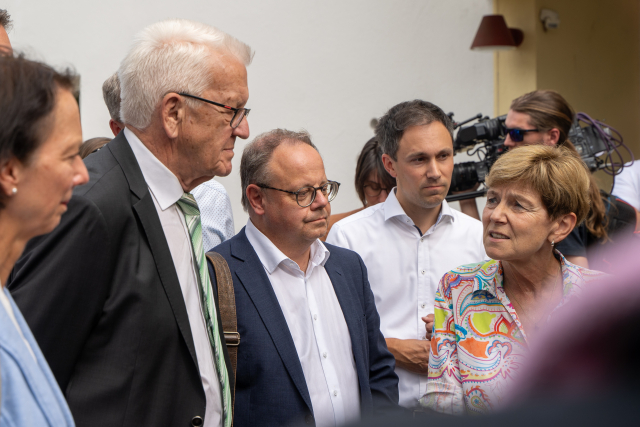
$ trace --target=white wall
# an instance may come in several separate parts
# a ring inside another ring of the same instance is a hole
[[[102,99],[101,86],[104,80],[117,69],[129,46],[134,34],[145,26],[159,20],[176,17],[197,20],[219,27],[252,46],[256,52],[253,64],[249,67],[250,123],[252,136],[277,127],[308,130],[324,157],[328,177],[342,183],[340,194],[332,204],[334,214],[360,206],[353,183],[356,159],[362,146],[374,134],[368,123],[399,102],[416,98],[428,100],[455,114],[459,121],[480,112],[490,115],[493,111],[493,56],[489,53],[471,52],[469,48],[482,15],[492,13],[492,0],[326,0],[322,1],[276,0],[196,0],[179,2],[163,0],[115,0],[100,2],[83,0],[4,0],[2,7],[8,9],[14,19],[14,28],[9,35],[15,48],[56,66],[72,65],[81,76],[81,109],[84,137],[109,136],[108,113]],[[233,173],[221,180],[231,195],[237,231],[245,224],[247,216],[240,207],[239,163],[245,141],[237,140]]]

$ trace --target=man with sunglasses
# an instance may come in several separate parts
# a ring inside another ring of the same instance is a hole
[[[199,208],[190,192],[199,184],[230,173],[235,139],[249,137],[246,105],[248,94],[246,66],[251,62],[252,52],[248,45],[215,28],[193,21],[169,20],[153,24],[141,32],[117,71],[121,87],[121,118],[126,128],[103,148],[85,159],[91,181],[76,189],[58,228],[48,235],[33,240],[17,265],[9,286],[34,333],[67,400],[78,426],[184,426],[229,427],[232,421],[233,372],[229,363],[224,338],[218,319],[219,312],[206,265]]]
[[[399,378],[400,405],[410,408],[418,407],[418,400],[426,391],[431,331],[434,325],[433,315],[436,290],[440,280],[446,272],[461,265],[484,260],[486,256],[482,241],[482,226],[480,222],[450,208],[444,199],[448,191],[453,169],[452,123],[446,114],[434,104],[419,99],[394,105],[380,120],[375,133],[383,152],[382,161],[387,172],[396,179],[397,186],[391,190],[385,202],[366,209],[334,224],[326,242],[356,251],[362,258],[369,272],[369,278],[381,319],[381,328],[389,349],[396,358],[396,372]]]
[[[320,426],[336,426],[351,422],[381,407],[395,407],[398,399],[398,379],[394,372],[393,356],[388,351],[379,328],[379,319],[363,262],[356,253],[323,243],[318,239],[326,233],[331,202],[338,192],[339,183],[327,179],[322,159],[307,133],[277,129],[261,135],[245,147],[241,162],[242,203],[250,218],[246,225],[236,236],[214,248],[228,263],[233,281],[240,343],[238,349],[234,417],[235,427],[292,425],[298,423]]]

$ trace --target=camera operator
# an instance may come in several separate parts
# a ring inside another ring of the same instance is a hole
[[[552,146],[563,145],[575,150],[568,137],[575,115],[571,107],[563,97],[556,92],[548,90],[538,90],[526,94],[514,100],[511,105],[505,121],[506,135],[504,145],[509,149],[525,145],[539,144]],[[609,234],[635,222],[631,215],[627,215],[627,206],[605,193],[601,193],[594,178],[590,174],[590,187],[591,209],[584,223],[576,227],[568,237],[558,244],[558,248],[570,262],[585,267],[595,269],[605,269],[595,256],[588,258],[587,247],[597,242],[603,243],[609,241]],[[460,201],[462,211],[478,219],[478,212],[474,198]]]

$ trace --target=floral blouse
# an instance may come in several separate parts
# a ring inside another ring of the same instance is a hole
[[[521,366],[528,351],[527,336],[514,309],[503,288],[503,269],[500,261],[491,260],[455,268],[441,279],[435,299],[435,314],[434,333],[432,337],[426,393],[420,400],[421,404],[436,411],[450,414],[481,413],[491,411],[501,400],[506,389]],[[581,292],[585,283],[601,277],[605,273],[589,270],[572,264],[556,251],[560,259],[563,278],[563,297],[552,313]]]

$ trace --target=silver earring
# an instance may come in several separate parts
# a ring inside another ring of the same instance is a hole
[[[17,192],[18,191],[16,187],[13,187],[12,189],[12,193],[14,196]]]
[[[555,244],[555,240],[552,240],[551,247],[552,245],[552,249],[553,249]]]

